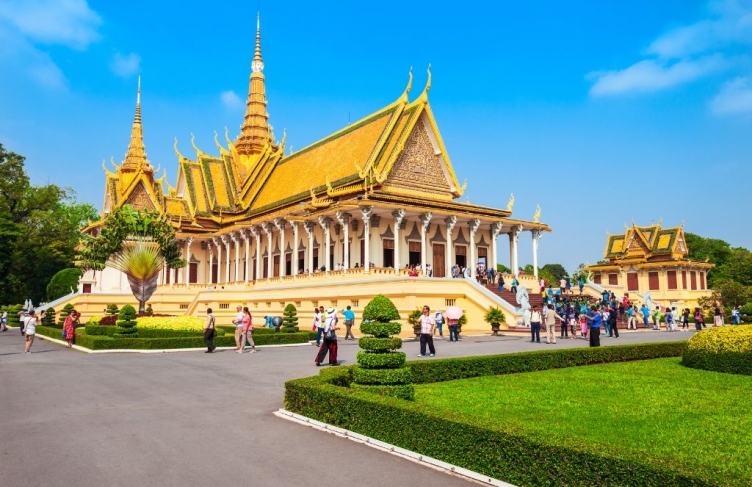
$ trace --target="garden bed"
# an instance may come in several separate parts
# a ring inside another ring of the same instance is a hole
[[[484,357],[408,362],[418,392],[453,386],[445,381],[475,377],[483,378],[456,382],[469,384],[469,390],[447,394],[448,408],[431,402],[429,393],[423,399],[417,391],[415,402],[380,396],[349,388],[354,367],[326,370],[318,376],[286,382],[285,405],[288,410],[521,486],[748,486],[752,481],[749,464],[750,454],[742,445],[750,443],[749,399],[740,400],[741,395],[752,396],[749,378],[688,369],[678,365],[687,342],[661,343],[530,352]],[[478,388],[472,381],[506,381],[504,390],[478,402],[474,397]],[[687,387],[687,393],[705,391],[692,400],[672,392],[673,387]],[[556,390],[575,396],[587,388],[593,393],[580,398],[560,396],[554,401]],[[712,462],[694,457],[705,455],[709,448],[717,449]],[[630,439],[649,435],[632,447],[623,445]],[[591,436],[580,436],[584,430],[595,421]],[[494,406],[495,402],[506,405],[508,399],[516,403],[511,408]],[[667,357],[672,359],[641,362],[636,361]],[[728,398],[744,404],[731,407]],[[711,402],[718,396],[721,406]],[[630,362],[604,366],[611,362]],[[559,380],[547,379],[548,373]],[[679,403],[688,400],[688,408]],[[622,443],[612,442],[621,436]]]

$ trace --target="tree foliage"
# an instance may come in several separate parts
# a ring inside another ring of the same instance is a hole
[[[387,296],[380,294],[374,297],[365,307],[362,315],[364,320],[383,322],[388,322],[401,319],[399,313],[392,301]]]
[[[98,219],[97,210],[91,204],[77,202],[73,190],[52,184],[33,186],[24,168],[25,157],[8,151],[0,143],[0,249],[0,276],[4,277],[0,290],[0,302],[21,302],[30,297],[36,304],[47,296],[47,284],[58,271],[72,266],[80,229],[90,219]]]
[[[70,293],[72,289],[76,290],[82,274],[81,270],[77,268],[67,268],[56,273],[52,278],[47,286],[46,291],[47,300],[52,301]]]
[[[708,272],[707,279],[708,287],[714,290],[710,302],[718,301],[727,309],[737,305],[743,305],[752,300],[752,253],[747,249],[739,247],[733,247],[728,243],[720,239],[706,238],[690,233],[685,233],[686,242],[689,251],[688,258],[694,261],[706,261],[716,266]]]
[[[542,267],[540,271],[545,271],[551,274],[557,284],[562,278],[565,278],[568,274],[565,268],[560,264],[554,263],[552,264],[547,264]]]

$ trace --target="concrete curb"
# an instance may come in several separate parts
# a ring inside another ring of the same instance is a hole
[[[404,449],[345,429],[330,425],[283,409],[279,409],[273,413],[277,417],[322,431],[363,444],[376,449],[451,475],[455,475],[480,484],[501,487],[516,487],[518,486],[485,476],[473,471]]]

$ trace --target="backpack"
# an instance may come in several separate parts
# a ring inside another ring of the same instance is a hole
[[[437,312],[435,315],[435,320],[437,325],[442,324],[444,320],[443,315],[441,312]]]

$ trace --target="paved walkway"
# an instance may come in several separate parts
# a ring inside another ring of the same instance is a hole
[[[287,422],[271,414],[282,406],[284,380],[318,373],[313,363],[315,347],[262,348],[259,353],[241,355],[228,351],[212,354],[193,352],[161,354],[84,354],[38,339],[30,356],[23,353],[22,338],[17,329],[0,334],[0,485],[17,487],[36,486],[169,486],[243,485],[276,486],[358,485],[363,487],[393,485],[465,486],[471,483],[343,439]],[[467,337],[459,343],[436,340],[438,357],[480,355],[557,347],[587,346],[583,340],[560,340],[559,345],[533,344],[522,337]],[[691,333],[640,332],[623,334],[621,339],[603,338],[603,345],[686,339]],[[354,362],[358,342],[340,340],[340,358],[346,365]],[[404,348],[410,358],[418,360],[418,343],[407,339]]]

